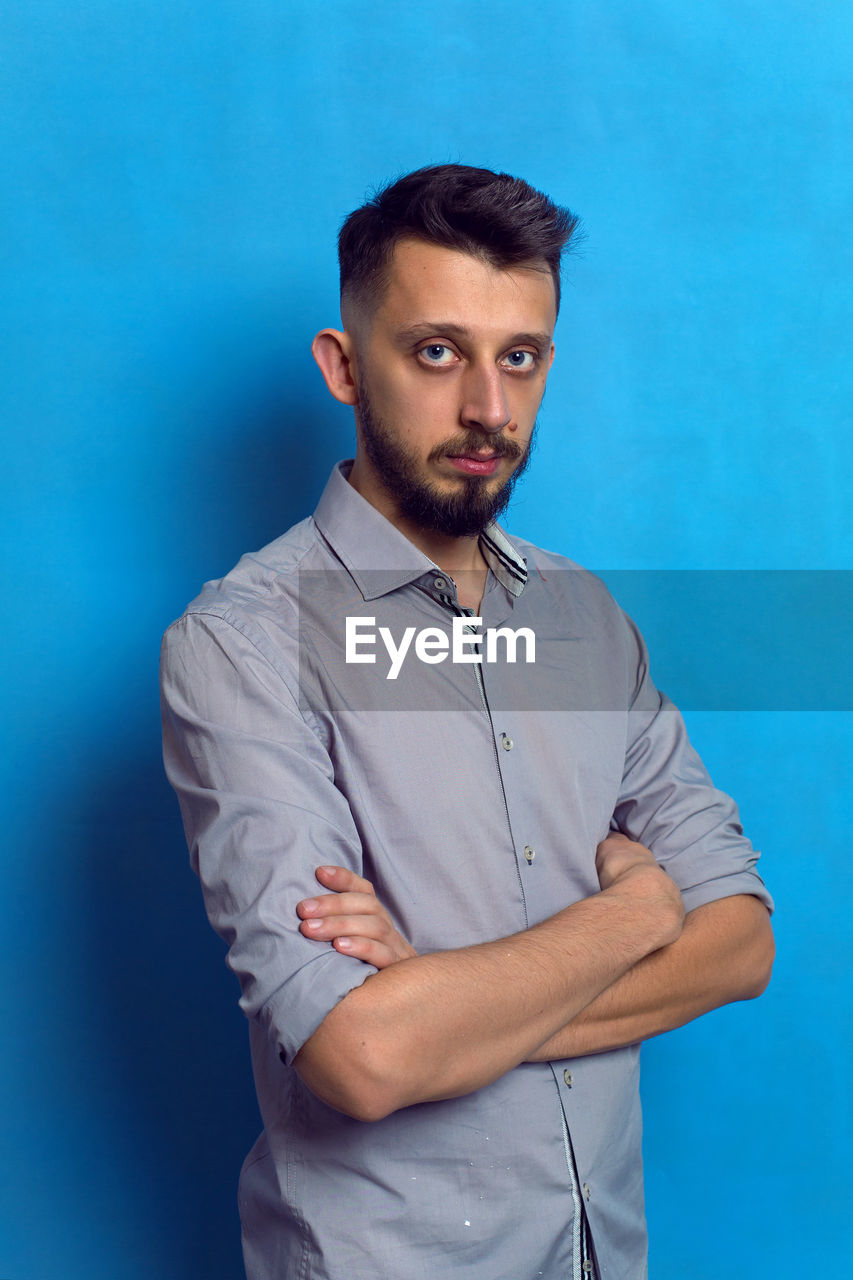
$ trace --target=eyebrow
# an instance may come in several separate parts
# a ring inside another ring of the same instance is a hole
[[[432,336],[445,335],[452,338],[469,339],[475,335],[468,328],[451,322],[431,321],[423,321],[403,328],[397,331],[397,337],[400,344],[405,345]],[[552,334],[543,332],[523,332],[514,334],[504,346],[510,348],[514,346],[531,345],[541,352],[548,350],[552,342]]]

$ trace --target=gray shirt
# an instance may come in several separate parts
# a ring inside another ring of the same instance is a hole
[[[565,559],[490,528],[481,543],[490,568],[478,626],[461,619],[452,581],[346,482],[348,463],[333,473],[314,515],[207,587],[163,639],[165,767],[179,796],[192,862],[201,879],[210,921],[228,944],[228,963],[240,980],[264,1129],[241,1173],[240,1202],[248,1280],[430,1280],[450,1274],[477,1280],[565,1280],[580,1274],[581,1200],[590,1222],[601,1277],[636,1280],[645,1275],[646,1238],[642,1186],[637,1045],[570,1061],[522,1065],[467,1097],[410,1106],[374,1124],[353,1120],[318,1101],[293,1070],[293,1057],[331,1009],[375,970],[299,933],[295,904],[319,890],[313,874],[319,864],[344,864],[370,879],[401,930],[420,953],[471,945],[521,931],[597,890],[595,847],[614,826],[647,845],[681,888],[687,909],[743,892],[770,903],[731,799],[715,789],[686,736],[681,716],[650,680],[643,641],[599,580]]]

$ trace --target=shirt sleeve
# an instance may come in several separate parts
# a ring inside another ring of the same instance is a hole
[[[321,890],[313,873],[320,864],[337,864],[361,873],[362,850],[349,805],[334,783],[332,763],[319,738],[301,714],[296,693],[255,639],[233,622],[211,613],[194,613],[173,624],[164,637],[161,660],[164,760],[168,777],[178,796],[192,865],[201,879],[208,918],[228,946],[227,963],[241,981],[241,1009],[265,1028],[288,1063],[331,1009],[350,991],[377,970],[299,932],[296,904]]]
[[[624,619],[629,629],[629,650],[635,657],[635,696],[628,714],[628,737],[622,782],[614,819],[619,830],[647,846],[679,886],[687,911],[709,902],[738,894],[755,895],[772,911],[774,903],[755,868],[759,855],[743,832],[735,802],[714,786],[707,771],[690,743],[681,713],[651,682],[646,646],[630,619]]]

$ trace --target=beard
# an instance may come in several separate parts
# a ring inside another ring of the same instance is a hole
[[[453,492],[446,492],[420,476],[417,461],[394,436],[388,426],[373,412],[366,386],[361,380],[357,412],[365,453],[395,501],[400,514],[421,528],[437,534],[456,538],[477,536],[507,508],[517,482],[529,465],[536,428],[536,423],[525,448],[509,437],[470,429],[432,449],[427,458],[428,463],[446,456],[478,451],[486,446],[498,456],[517,460],[517,466],[508,479],[496,489],[489,489],[490,477],[460,476]]]

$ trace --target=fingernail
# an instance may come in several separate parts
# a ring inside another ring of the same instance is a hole
[[[306,922],[306,928],[310,930],[317,930],[322,927],[323,921],[318,919],[319,920],[310,920]]]
[[[340,937],[336,940],[338,946],[342,949],[349,949],[352,945],[351,939],[347,937]]]
[[[300,906],[303,912],[308,914],[312,914],[318,909],[318,901],[314,899],[303,900]]]
[[[317,872],[328,874],[334,874],[336,868],[332,866],[321,866],[317,868]]]

